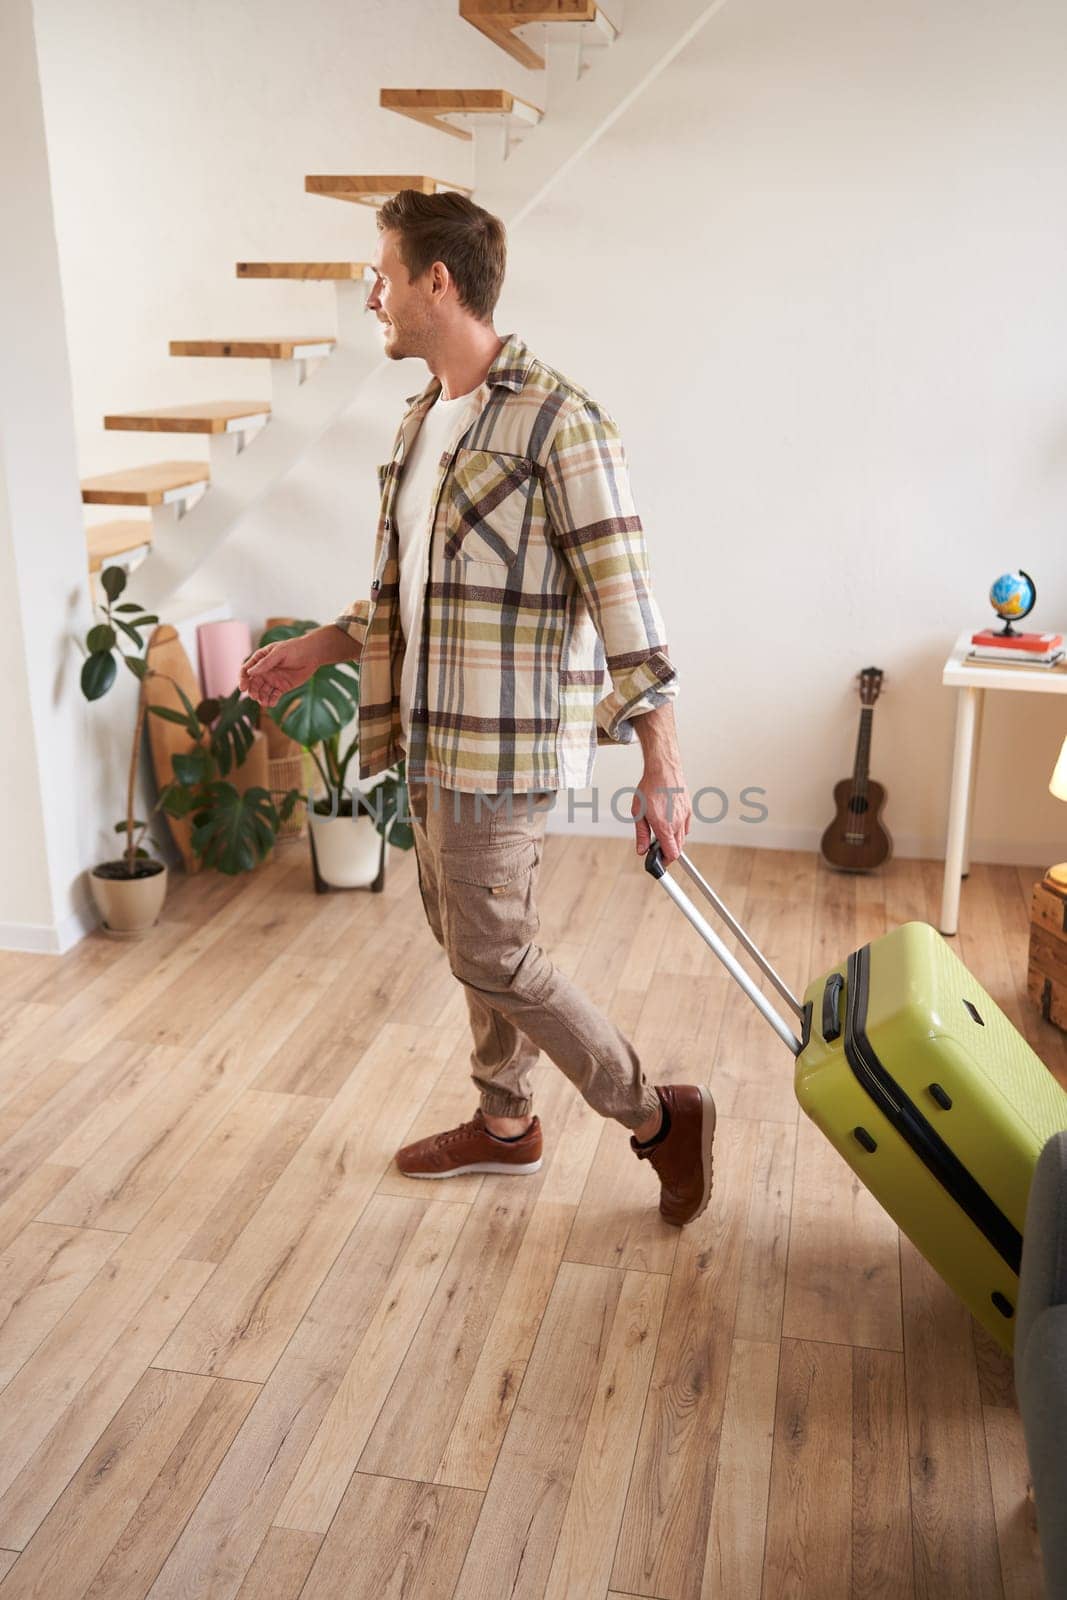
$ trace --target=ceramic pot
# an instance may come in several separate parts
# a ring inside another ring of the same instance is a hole
[[[115,874],[125,867],[124,858],[117,861],[103,863],[91,870],[89,877],[92,896],[103,921],[103,931],[119,936],[136,937],[154,926],[157,921],[166,897],[168,872],[166,864],[156,861],[140,862],[141,875],[132,878]]]

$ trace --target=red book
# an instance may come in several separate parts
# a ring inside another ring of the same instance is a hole
[[[990,628],[976,633],[971,638],[972,645],[984,648],[999,648],[1016,653],[1040,655],[1049,653],[1063,646],[1063,635],[1054,633],[1017,632],[1007,636]]]

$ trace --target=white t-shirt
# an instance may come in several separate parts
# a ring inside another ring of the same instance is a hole
[[[395,504],[399,553],[399,609],[406,647],[402,666],[400,700],[401,742],[406,753],[409,747],[410,711],[414,692],[423,617],[434,489],[442,455],[450,453],[456,441],[473,419],[475,390],[446,401],[438,397],[424,418],[409,455],[403,465]]]

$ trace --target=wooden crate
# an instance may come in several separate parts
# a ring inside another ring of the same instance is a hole
[[[1056,884],[1047,877],[1033,887],[1028,973],[1028,989],[1031,997],[1045,1018],[1067,1031],[1067,889]]]

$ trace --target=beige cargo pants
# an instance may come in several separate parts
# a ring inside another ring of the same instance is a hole
[[[471,1078],[479,1089],[482,1112],[501,1117],[524,1117],[533,1111],[532,1071],[541,1050],[567,1075],[594,1109],[632,1129],[659,1114],[659,1101],[631,1043],[554,964],[537,941],[540,922],[534,899],[546,824],[554,792],[465,792],[432,784],[408,786],[420,892],[429,924],[466,994],[473,1040]]]

